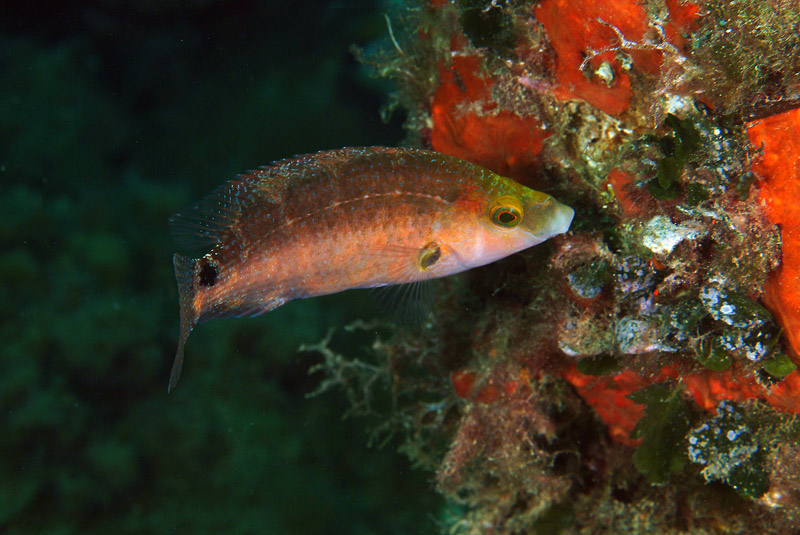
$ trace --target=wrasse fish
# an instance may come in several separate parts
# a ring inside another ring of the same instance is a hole
[[[174,388],[181,371],[186,340],[195,324],[217,318],[250,316],[265,313],[295,299],[335,293],[352,288],[367,288],[415,282],[450,275],[496,261],[568,230],[574,211],[550,197],[471,163],[439,153],[416,149],[374,147],[333,150],[280,161],[244,174],[222,186],[193,207],[170,218],[174,236],[191,248],[211,246],[210,252],[197,259],[175,254],[173,260],[180,298],[180,337],[168,389]]]

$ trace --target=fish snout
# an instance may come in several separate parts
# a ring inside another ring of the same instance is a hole
[[[524,224],[527,228],[528,232],[535,236],[540,242],[552,237],[567,232],[574,217],[574,210],[570,207],[561,203],[552,197],[548,197],[544,202],[532,206],[525,210]]]

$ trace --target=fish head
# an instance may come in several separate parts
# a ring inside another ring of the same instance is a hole
[[[570,207],[559,202],[548,194],[525,188],[526,192],[520,196],[523,207],[523,216],[522,221],[512,229],[516,231],[516,238],[520,240],[525,248],[535,245],[557,235],[566,233],[569,229],[574,216],[574,210]],[[490,217],[494,221],[493,230],[497,230],[496,218],[503,217],[504,209],[500,206],[502,202],[496,201],[496,207],[490,208]]]
[[[531,189],[506,178],[494,175],[491,187],[484,189],[482,199],[470,205],[472,225],[469,232],[460,234],[459,243],[449,243],[450,248],[455,251],[460,263],[465,270],[490,263],[540,243],[554,236],[567,232],[574,216],[574,210],[545,193]]]

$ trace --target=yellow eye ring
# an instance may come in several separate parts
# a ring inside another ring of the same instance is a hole
[[[498,199],[494,202],[490,212],[491,216],[491,221],[496,225],[502,228],[513,228],[517,226],[521,223],[523,216],[523,210],[520,202],[514,197],[505,196]]]

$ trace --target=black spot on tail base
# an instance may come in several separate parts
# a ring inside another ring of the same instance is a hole
[[[218,266],[212,261],[206,258],[202,258],[200,261],[199,276],[199,284],[204,287],[210,287],[215,285],[217,281],[219,273]]]

